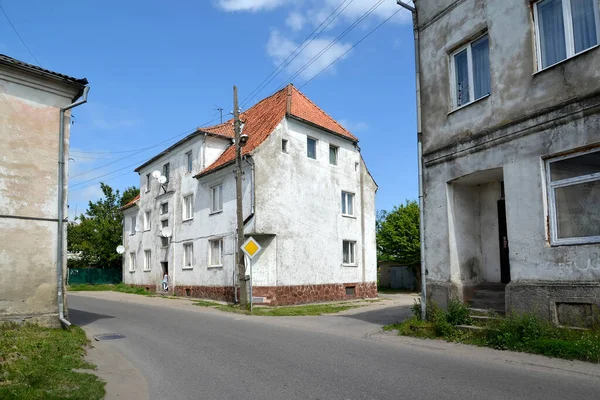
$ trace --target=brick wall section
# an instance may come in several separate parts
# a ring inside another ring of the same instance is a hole
[[[286,286],[276,287],[253,287],[253,297],[265,297],[265,305],[277,306],[346,300],[357,298],[377,298],[377,287],[375,282],[370,282],[366,283],[354,283],[332,284],[310,285]],[[175,286],[174,291],[175,295],[182,297],[187,297],[186,289],[189,289],[190,297],[216,300],[220,301],[233,302],[234,298],[234,292],[232,287],[212,286]],[[139,285],[130,285],[128,286],[145,288],[149,287],[151,292],[155,290],[155,286]],[[346,295],[346,287],[355,287],[354,295]]]

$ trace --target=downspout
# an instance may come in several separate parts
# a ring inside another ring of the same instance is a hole
[[[87,102],[87,98],[90,87],[85,85],[81,99],[65,107],[60,109],[59,118],[59,148],[58,163],[59,167],[58,176],[58,224],[57,247],[57,285],[58,309],[59,319],[62,324],[68,328],[72,325],[65,317],[64,311],[63,284],[64,254],[63,238],[64,236],[64,206],[65,200],[64,181],[65,169],[64,154],[65,150],[64,146],[65,126],[65,112]]]
[[[427,299],[426,286],[426,279],[427,271],[425,263],[424,229],[424,206],[423,202],[424,198],[423,181],[422,144],[422,121],[421,100],[420,77],[420,48],[417,11],[415,7],[409,5],[400,0],[397,0],[397,4],[411,12],[413,19],[414,45],[415,64],[416,86],[417,133],[418,173],[419,219],[420,252],[421,270],[421,319],[426,320],[426,303]]]

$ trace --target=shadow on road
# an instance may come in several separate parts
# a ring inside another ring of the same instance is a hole
[[[70,321],[76,325],[81,326],[85,326],[96,321],[96,320],[114,318],[114,316],[99,314],[70,308],[69,313]]]
[[[339,315],[339,317],[356,319],[375,324],[386,325],[400,322],[412,316],[411,307],[410,305],[401,305],[397,306],[382,308],[362,312]]]

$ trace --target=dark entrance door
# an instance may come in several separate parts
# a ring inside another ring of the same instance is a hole
[[[500,261],[501,283],[509,283],[511,279],[510,275],[509,252],[509,245],[507,233],[507,224],[506,215],[505,200],[503,199],[498,201],[497,205],[498,209],[499,237],[500,257]]]

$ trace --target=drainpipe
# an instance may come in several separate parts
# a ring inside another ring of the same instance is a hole
[[[64,311],[63,284],[63,263],[64,259],[63,255],[64,251],[63,241],[64,231],[64,206],[65,197],[64,186],[65,165],[64,160],[65,112],[87,102],[87,98],[90,87],[85,85],[81,99],[65,107],[60,109],[59,126],[59,148],[58,163],[59,167],[58,176],[58,224],[57,247],[57,276],[58,310],[60,323],[69,328],[72,324],[65,318]]]
[[[408,10],[412,13],[413,21],[414,43],[415,66],[416,82],[416,99],[417,121],[417,138],[418,172],[418,181],[419,211],[420,221],[419,228],[421,268],[421,319],[425,321],[426,315],[426,279],[427,271],[425,263],[424,234],[424,211],[423,198],[424,200],[423,179],[422,146],[422,125],[421,102],[420,75],[420,61],[419,52],[420,48],[417,12],[416,8],[407,4],[400,0],[396,0],[398,5]]]

